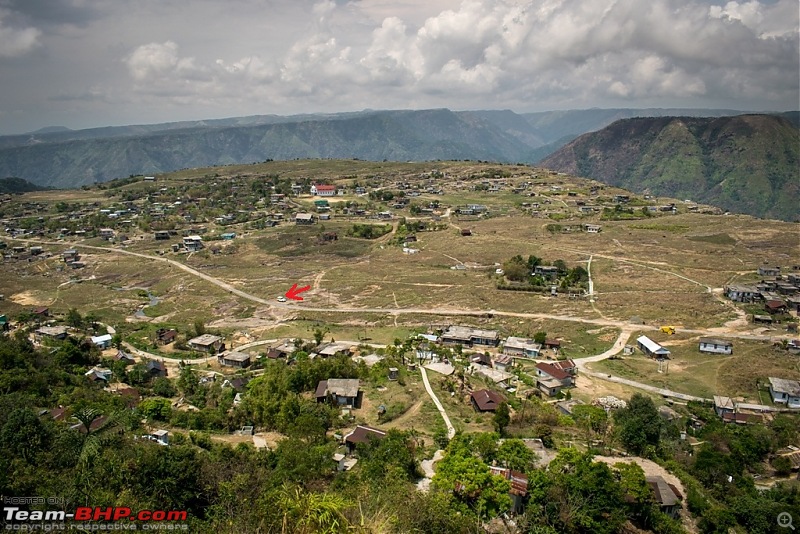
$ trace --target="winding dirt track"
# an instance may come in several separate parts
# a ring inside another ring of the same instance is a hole
[[[632,326],[628,322],[602,318],[587,318],[565,315],[500,311],[496,310],[469,310],[439,307],[413,308],[384,307],[380,308],[366,308],[339,306],[307,306],[296,303],[281,303],[259,297],[238,289],[230,284],[172,259],[119,249],[73,243],[13,238],[16,241],[40,244],[83,248],[97,251],[117,253],[170,264],[192,275],[202,279],[244,299],[274,308],[289,310],[352,314],[357,313],[372,313],[392,315],[411,314],[417,315],[472,316],[484,317],[489,315],[530,319],[553,320],[614,327],[624,329]],[[781,336],[768,336],[749,333],[741,333],[711,329],[700,329],[682,328],[681,331],[700,335],[758,340],[768,340],[779,339]],[[647,325],[636,325],[636,330],[657,330],[657,326]],[[655,269],[684,279],[682,275],[659,269]],[[686,279],[691,282],[712,289],[697,281]],[[596,253],[595,256],[605,257]]]

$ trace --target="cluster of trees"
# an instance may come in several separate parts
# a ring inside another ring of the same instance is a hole
[[[526,282],[533,286],[541,286],[548,285],[551,281],[533,273],[536,267],[542,265],[547,265],[542,258],[532,255],[525,259],[521,255],[517,255],[502,263],[505,278],[513,282]],[[552,266],[557,268],[558,272],[558,284],[563,288],[585,286],[588,282],[589,276],[585,268],[580,265],[570,269],[563,260],[559,259],[552,262]]]
[[[389,225],[359,224],[354,224],[347,232],[347,236],[368,239],[376,239],[390,232],[393,226]]]
[[[0,494],[64,496],[68,508],[82,505],[187,510],[192,533],[286,532],[403,532],[464,533],[478,531],[483,520],[503,514],[512,506],[507,479],[491,474],[490,465],[521,471],[529,478],[525,512],[515,520],[521,531],[540,534],[631,531],[632,526],[661,534],[682,532],[680,525],[660,512],[639,466],[629,463],[608,464],[592,461],[596,447],[615,446],[656,461],[678,476],[686,490],[684,501],[702,533],[773,533],[778,513],[787,511],[800,518],[800,492],[795,484],[779,483],[769,490],[757,490],[752,476],[777,469],[789,470],[774,455],[779,448],[796,443],[800,435],[796,415],[778,414],[767,425],[724,425],[709,407],[691,403],[688,408],[703,428],[664,421],[650,397],[634,394],[626,407],[609,414],[595,406],[577,406],[571,417],[561,416],[544,403],[522,403],[506,421],[497,421],[498,433],[457,434],[454,439],[439,438],[447,448],[427,493],[416,491],[424,445],[418,432],[389,431],[385,438],[357,446],[358,464],[351,472],[337,473],[331,458],[337,446],[327,431],[341,423],[336,410],[307,398],[320,380],[332,377],[373,379],[373,371],[347,357],[310,360],[299,350],[295,363],[270,362],[262,375],[250,382],[242,404],[232,407],[233,389],[199,383],[197,374],[185,368],[174,383],[157,378],[145,389],[149,396],[132,411],[121,397],[88,382],[82,373],[99,360],[96,348],[71,338],[46,350],[36,350],[23,335],[0,336]],[[233,447],[213,441],[199,430],[232,429],[246,423],[282,432],[287,436],[274,450],[258,451],[246,444]],[[536,455],[513,435],[539,433],[548,446],[558,439],[553,430],[586,437],[587,450],[563,449],[546,468],[538,466]],[[142,418],[192,429],[187,436],[173,431],[171,446],[166,448],[139,438]],[[65,405],[84,432],[39,414],[37,409]],[[198,412],[173,411],[169,399],[177,392],[202,409]],[[399,340],[385,349],[392,366],[410,348]],[[679,437],[683,429],[703,443],[693,447]],[[94,426],[102,414],[105,423]]]

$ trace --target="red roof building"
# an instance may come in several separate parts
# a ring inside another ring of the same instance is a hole
[[[487,412],[489,411],[494,412],[500,404],[506,401],[504,397],[498,393],[487,389],[483,389],[475,391],[470,394],[471,401],[475,409],[481,412]]]

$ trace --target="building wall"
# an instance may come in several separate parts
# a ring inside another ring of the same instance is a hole
[[[724,354],[732,354],[732,346],[728,346],[716,345],[712,344],[700,343],[699,348],[701,352],[715,353]]]

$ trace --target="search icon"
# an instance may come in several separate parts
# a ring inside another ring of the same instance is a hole
[[[789,528],[794,531],[795,529],[792,523],[793,519],[791,514],[787,512],[780,512],[777,517],[777,522],[780,527],[785,528]]]

